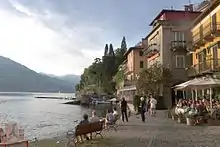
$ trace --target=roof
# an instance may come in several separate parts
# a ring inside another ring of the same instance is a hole
[[[218,0],[212,0],[215,2],[211,3],[211,4],[205,11],[198,16],[192,24],[193,24],[193,26],[197,25],[198,23],[210,13],[213,11],[211,10],[214,10],[217,6],[218,8],[218,6],[220,3],[220,1]]]
[[[176,13],[184,13],[188,12],[193,13],[200,13],[202,12],[195,11],[191,11],[179,10],[175,10],[163,9],[153,20],[150,24],[151,27],[155,21],[156,20],[157,20],[165,13],[173,12]]]
[[[125,56],[127,56],[132,50],[137,49],[143,49],[143,47],[137,46],[133,47],[130,47],[124,55]]]

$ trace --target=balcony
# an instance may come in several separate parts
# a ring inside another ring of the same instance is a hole
[[[159,45],[155,44],[152,44],[148,46],[146,50],[145,48],[144,55],[148,58],[149,58],[158,53],[159,53],[159,48],[160,50]]]
[[[171,50],[174,51],[186,51],[187,47],[186,41],[171,41]]]
[[[200,46],[204,46],[206,42],[210,42],[215,38],[213,37],[220,36],[220,23],[218,22],[214,24],[211,23],[206,25],[201,26],[203,27],[201,28],[200,28],[198,32],[193,35],[193,46],[200,47]]]
[[[213,24],[209,23],[211,24],[204,25],[203,28],[203,38],[207,41],[212,41],[216,35],[220,35],[220,23]]]
[[[187,70],[187,74],[189,77],[193,77],[199,75],[205,74],[206,73],[210,73],[218,71],[220,71],[220,59],[209,59],[203,62],[200,62],[200,63],[189,67],[185,70]]]

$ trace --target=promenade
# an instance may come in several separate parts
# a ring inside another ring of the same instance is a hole
[[[157,117],[148,116],[146,123],[142,123],[139,117],[135,115],[131,116],[128,123],[122,123],[120,120],[117,133],[113,130],[103,132],[104,138],[103,140],[98,137],[95,140],[89,141],[79,145],[81,147],[220,147],[220,126],[187,126],[184,124],[179,124],[172,120],[166,118],[165,111],[157,111]],[[47,146],[42,141],[40,147],[52,147],[55,145],[55,147],[64,146],[65,142],[58,144],[54,145],[57,140],[55,139],[51,140],[47,140]]]
[[[146,123],[142,123],[140,119],[135,116],[130,117],[130,122],[122,124],[121,122],[117,132],[113,131],[113,130],[109,132],[105,132],[105,137],[103,141],[96,145],[93,144],[98,142],[99,140],[90,143],[86,146],[102,147],[106,146],[111,147],[220,147],[220,126],[186,126],[186,124],[179,124],[172,120],[167,119],[164,111],[158,111],[157,117],[148,116]]]

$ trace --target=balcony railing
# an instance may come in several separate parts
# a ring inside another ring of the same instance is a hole
[[[204,26],[203,27],[203,36],[206,37],[212,35],[210,34],[215,34],[219,29],[220,31],[220,23],[213,24],[209,23],[211,24],[208,24]]]
[[[149,45],[147,49],[144,51],[144,55],[146,55],[148,57],[152,56],[157,53],[158,53],[160,48],[159,49],[159,45],[155,44],[150,44],[152,45]]]
[[[209,59],[203,62],[199,62],[201,63],[194,65],[187,68],[187,73],[189,77],[194,77],[192,76],[200,75],[206,73],[214,72],[216,71],[220,71],[220,59]]]
[[[203,26],[202,30],[199,31],[193,35],[193,45],[203,45],[204,41],[204,39],[212,39],[217,33],[219,36],[220,32],[220,22],[217,22],[213,24],[211,23]]]
[[[180,50],[186,50],[187,46],[186,41],[171,41],[171,48],[173,51]]]
[[[201,34],[202,33],[198,32],[196,33],[192,36],[193,38],[193,44],[194,44],[198,43],[201,39]]]

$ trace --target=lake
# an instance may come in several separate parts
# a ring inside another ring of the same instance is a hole
[[[38,99],[33,97],[36,95],[45,95],[45,94],[19,93],[0,93],[0,124],[6,123],[11,121],[15,121],[19,123],[25,130],[25,136],[29,139],[36,137],[41,139],[44,138],[49,138],[64,135],[67,130],[74,128],[74,120],[81,120],[83,114],[88,113],[86,114],[91,114],[91,109],[79,106],[62,104],[67,101],[63,100],[51,99]],[[103,113],[105,108],[98,108],[98,114]],[[68,96],[75,94],[65,94]],[[48,95],[58,95],[56,94],[47,94]]]

